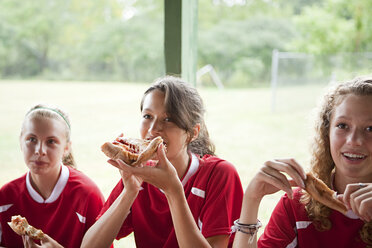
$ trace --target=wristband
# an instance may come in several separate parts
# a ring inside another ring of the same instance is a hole
[[[242,233],[251,235],[251,236],[248,241],[250,245],[252,243],[254,238],[257,234],[259,228],[262,227],[262,224],[258,219],[256,224],[245,224],[239,223],[239,219],[238,219],[234,221],[234,224],[231,229],[232,229],[232,232],[240,231]]]

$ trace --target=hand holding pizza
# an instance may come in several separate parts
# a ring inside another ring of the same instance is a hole
[[[42,240],[40,240],[40,245],[36,244],[33,239],[28,236],[24,235],[23,234],[22,238],[24,245],[25,248],[63,248],[63,246],[62,246],[48,235],[44,234],[44,236]]]
[[[286,192],[290,198],[293,198],[292,186],[298,186],[304,189],[315,200],[346,215],[347,209],[343,202],[336,198],[336,192],[332,190],[323,182],[309,173],[306,174],[302,167],[293,159],[278,159],[271,161],[267,161],[256,176],[251,182],[247,189],[248,194],[251,198],[255,198],[261,200],[264,195],[275,193],[279,190],[282,190]],[[288,175],[293,179],[288,179],[283,173]]]
[[[260,170],[256,175],[251,181],[246,191],[250,198],[258,199],[261,200],[265,195],[272,194],[280,190],[285,191],[291,199],[293,195],[292,186],[300,186],[301,188],[305,188],[304,180],[306,179],[306,175],[302,167],[297,163],[295,159],[275,159],[264,163]],[[289,179],[282,173],[285,173],[293,179]]]
[[[157,150],[158,163],[154,166],[149,166],[135,167],[129,166],[125,164],[119,160],[117,161],[124,173],[129,175],[133,175],[140,178],[144,181],[155,186],[156,187],[163,190],[166,193],[171,190],[176,188],[174,186],[182,185],[178,178],[176,169],[174,167],[166,157],[164,145],[160,143]]]
[[[24,247],[28,248],[37,247],[41,247],[48,248],[46,247],[55,248],[64,248],[53,239],[42,231],[42,230],[36,228],[29,224],[26,218],[19,215],[14,215],[16,216],[12,216],[11,221],[12,222],[8,222],[8,224],[12,229],[17,234],[22,236],[23,244],[24,242]],[[36,244],[33,240],[40,240],[41,245]]]
[[[344,194],[338,195],[338,199],[344,202],[346,206],[350,209],[364,221],[368,222],[372,221],[372,183],[360,183],[356,184],[347,184]]]
[[[121,175],[125,190],[134,192],[138,193],[142,184],[143,180],[140,178],[136,176],[124,169],[128,166],[129,168],[130,166],[120,159],[116,159],[116,160],[111,159],[107,161],[109,163],[115,167],[117,167],[118,168]]]

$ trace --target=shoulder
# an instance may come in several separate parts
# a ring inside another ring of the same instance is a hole
[[[20,192],[21,189],[25,187],[26,179],[26,174],[22,176],[7,183],[0,188],[0,193],[2,194],[7,193],[18,192],[16,193]]]
[[[9,182],[4,185],[0,188],[0,207],[12,203],[14,203],[15,199],[19,199],[26,194],[27,194],[26,181],[26,173],[25,175]]]
[[[230,182],[233,181],[239,181],[240,184],[240,178],[236,169],[231,163],[218,157],[209,155],[200,158],[199,176],[207,177],[208,178],[212,180],[217,180],[221,181],[219,182],[224,184],[228,181]]]
[[[212,167],[215,169],[213,170],[225,172],[229,171],[233,173],[237,173],[236,170],[236,168],[229,162],[216,156],[208,155],[206,155],[201,158],[200,157],[200,162],[201,166],[208,167]]]
[[[233,187],[237,191],[242,194],[243,192],[241,184],[240,178],[234,166],[229,162],[218,157],[214,156],[206,155],[200,159],[200,166],[196,174],[195,178],[195,182],[201,185],[205,185],[205,189],[214,190],[232,189]]]
[[[289,198],[288,194],[284,194],[281,198],[274,212],[279,210],[280,208],[280,211],[285,211],[287,216],[288,215],[295,217],[293,218],[300,219],[307,219],[307,213],[305,208],[305,204],[301,203],[301,198],[303,194],[303,192],[301,188],[293,188],[293,199]]]
[[[95,182],[82,172],[76,169],[69,167],[68,166],[69,172],[69,177],[68,184],[72,187],[80,190],[87,193],[91,192],[92,193],[97,193],[101,196],[101,192]]]

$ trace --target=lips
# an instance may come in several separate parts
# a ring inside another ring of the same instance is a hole
[[[341,154],[345,157],[345,158],[349,160],[356,161],[364,160],[367,156],[363,154],[359,153],[345,152]]]
[[[33,161],[36,165],[40,166],[48,163],[46,161],[36,160],[37,161]]]

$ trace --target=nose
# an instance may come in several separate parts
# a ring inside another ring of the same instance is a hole
[[[36,155],[39,155],[44,156],[46,154],[45,147],[42,142],[39,142],[36,147],[35,152]]]
[[[359,131],[361,130],[354,129],[352,130],[351,130],[347,138],[348,145],[349,144],[354,146],[358,146],[362,145],[363,141],[363,132]]]
[[[161,121],[156,119],[151,123],[149,130],[148,131],[151,136],[159,136],[159,135],[163,128],[163,125]]]

